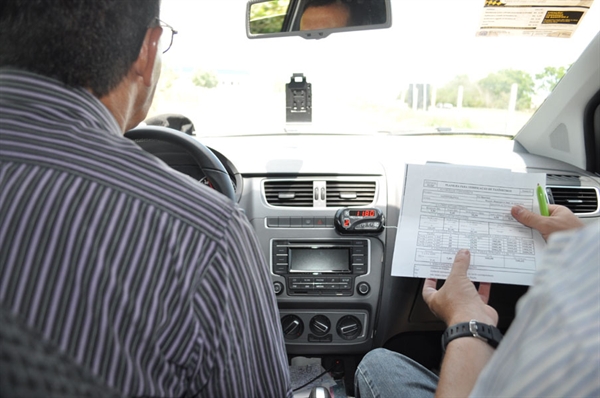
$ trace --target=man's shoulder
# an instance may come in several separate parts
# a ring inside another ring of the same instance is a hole
[[[144,151],[132,142],[123,142],[121,149],[112,153],[113,161],[106,166],[104,179],[103,183],[109,184],[116,190],[139,200],[179,220],[205,229],[209,228],[214,231],[223,229],[228,223],[234,212],[239,211],[233,202],[218,192],[204,185],[187,175],[173,169],[161,160]]]
[[[164,213],[168,217],[174,218],[198,228],[216,233],[224,228],[236,210],[235,204],[223,195],[191,178],[173,169],[159,159],[143,150],[133,142],[121,136],[116,136],[86,128],[73,128],[61,129],[54,124],[49,132],[41,132],[37,135],[32,134],[25,138],[18,132],[3,134],[3,146],[0,160],[7,164],[22,165],[28,168],[28,173],[39,174],[48,171],[87,183],[102,186],[114,197],[122,196]],[[74,190],[75,185],[71,185],[63,189]]]

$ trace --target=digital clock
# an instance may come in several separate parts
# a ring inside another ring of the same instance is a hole
[[[366,234],[379,233],[383,230],[384,224],[384,217],[382,211],[377,208],[352,208],[342,208],[335,213],[334,224],[338,232],[342,234]]]
[[[373,209],[367,209],[363,210],[350,210],[349,212],[349,216],[352,217],[376,217],[376,211]]]

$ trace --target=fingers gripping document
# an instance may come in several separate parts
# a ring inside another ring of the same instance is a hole
[[[392,267],[392,276],[445,279],[449,274],[456,252],[463,247],[471,250],[471,263],[469,267],[469,276],[472,281],[532,285],[533,274],[540,265],[541,253],[546,242],[538,232],[517,222],[510,214],[511,206],[518,204],[539,214],[539,206],[536,195],[537,184],[545,188],[546,175],[542,173],[515,173],[510,170],[435,164],[410,165],[406,169],[403,199]]]

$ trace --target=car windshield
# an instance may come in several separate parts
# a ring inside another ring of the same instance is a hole
[[[600,5],[597,0],[583,17],[569,38],[512,36],[489,37],[480,33],[485,1],[481,0],[391,0],[392,28],[338,33],[319,40],[309,40],[299,37],[281,37],[249,40],[246,33],[246,0],[162,0],[161,19],[174,27],[178,32],[169,51],[162,56],[162,74],[149,116],[164,114],[181,114],[191,119],[199,136],[307,133],[342,134],[426,134],[471,133],[513,137],[533,114],[568,68],[578,57],[597,32]],[[286,124],[286,85],[295,73],[301,73],[312,86],[312,123]],[[511,88],[517,94],[511,104]]]

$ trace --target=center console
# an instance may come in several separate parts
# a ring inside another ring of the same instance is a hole
[[[250,220],[256,230],[270,270],[273,288],[276,295],[282,329],[288,355],[309,356],[313,355],[364,354],[372,348],[378,305],[383,278],[385,230],[385,190],[380,176],[374,176],[357,182],[378,185],[371,201],[355,206],[329,206],[329,195],[325,205],[320,204],[323,185],[329,193],[335,185],[328,181],[322,185],[319,180],[307,181],[301,179],[281,182],[286,185],[285,189],[277,185],[277,199],[292,197],[288,185],[292,184],[297,199],[302,191],[296,186],[305,185],[313,192],[312,206],[283,206],[283,203],[271,204],[263,179],[261,186],[251,187],[254,191],[263,191],[263,206],[251,202],[254,217]],[[337,197],[351,196],[350,188],[343,184]],[[335,182],[339,186],[346,181],[338,177]],[[247,183],[252,184],[259,181],[251,179]],[[358,188],[353,187],[352,192],[359,192]]]

